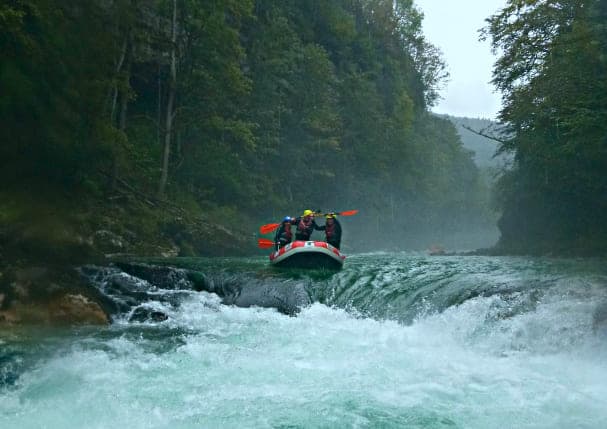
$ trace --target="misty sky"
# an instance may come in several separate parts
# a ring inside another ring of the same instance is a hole
[[[494,119],[501,105],[500,96],[489,82],[495,57],[491,53],[489,42],[478,42],[478,30],[485,25],[485,19],[505,6],[507,0],[414,0],[416,5],[425,13],[423,30],[427,40],[441,49],[450,73],[450,79],[447,85],[441,92],[443,98],[432,110],[438,113],[445,113],[456,116],[479,117]]]

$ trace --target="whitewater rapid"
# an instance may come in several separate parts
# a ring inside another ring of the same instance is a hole
[[[600,262],[451,257],[434,259],[421,255],[356,255],[342,273],[309,277],[300,273],[284,281],[290,286],[303,284],[313,301],[294,316],[282,314],[274,308],[242,307],[222,304],[222,298],[214,293],[156,288],[145,304],[167,314],[167,321],[129,322],[129,311],[118,314],[109,328],[78,328],[67,332],[27,333],[1,339],[0,347],[13,351],[3,357],[4,384],[0,389],[0,428],[153,428],[276,427],[563,428],[604,428],[607,421],[607,316],[607,278]],[[249,275],[258,262],[238,261],[231,273],[242,271]],[[5,374],[11,369],[19,374],[9,380]],[[175,299],[155,299],[178,293]]]

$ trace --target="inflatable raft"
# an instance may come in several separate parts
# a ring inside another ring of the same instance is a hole
[[[318,268],[341,269],[346,257],[340,253],[338,249],[325,242],[317,241],[294,241],[274,252],[269,257],[272,265],[282,267],[305,268]]]

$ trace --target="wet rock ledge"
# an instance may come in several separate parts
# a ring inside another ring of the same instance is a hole
[[[6,267],[0,271],[0,325],[31,324],[54,325],[81,325],[85,324],[100,325],[108,324],[110,320],[107,311],[99,304],[100,300],[93,289],[84,283],[80,275],[74,270],[70,268],[52,267],[29,267],[25,268],[11,267]]]

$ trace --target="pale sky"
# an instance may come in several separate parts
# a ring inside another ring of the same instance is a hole
[[[484,20],[505,6],[507,0],[414,0],[416,6],[424,12],[423,31],[428,41],[441,49],[450,74],[449,82],[441,92],[442,98],[432,110],[437,113],[471,117],[494,119],[501,106],[501,98],[490,83],[493,64],[496,59],[491,53],[489,41],[478,42],[478,30],[486,25]]]

